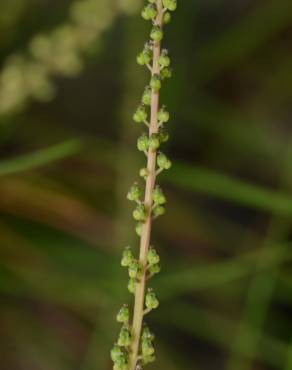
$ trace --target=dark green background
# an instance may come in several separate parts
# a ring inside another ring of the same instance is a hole
[[[124,197],[145,158],[135,150],[137,137],[141,129],[133,124],[131,118],[147,81],[147,72],[136,65],[135,58],[148,37],[149,26],[138,15],[143,3],[135,0],[1,0],[0,7],[0,311],[0,370],[105,370],[111,368],[109,352],[119,330],[114,318],[120,306],[132,298],[126,291],[127,276],[118,263],[124,245],[138,246],[131,217],[131,206]],[[157,361],[148,369],[189,370],[292,370],[292,298],[291,247],[292,205],[291,184],[292,152],[291,148],[292,86],[292,2],[287,0],[181,0],[172,22],[167,28],[165,41],[171,53],[174,66],[174,77],[163,86],[162,98],[173,115],[169,128],[171,139],[165,150],[173,161],[173,169],[160,177],[169,202],[167,215],[155,223],[153,241],[161,253],[163,270],[153,282],[161,302],[161,308],[149,316],[149,325],[157,335]],[[38,67],[45,68],[48,91],[38,82],[34,57],[31,52],[32,42],[41,34],[48,39],[53,50],[48,57],[38,62]],[[87,39],[89,29],[93,39],[71,51],[75,40],[81,35]],[[60,32],[67,25],[74,35]],[[1,107],[8,98],[10,103],[1,112]]]

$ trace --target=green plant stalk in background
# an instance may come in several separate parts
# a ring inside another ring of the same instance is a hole
[[[137,182],[132,186],[127,196],[130,201],[134,201],[137,205],[133,212],[133,217],[137,222],[136,231],[140,238],[140,249],[139,258],[136,259],[130,247],[126,247],[121,261],[121,265],[128,268],[130,280],[128,286],[129,291],[135,295],[133,318],[130,321],[130,310],[126,304],[122,307],[117,316],[117,320],[122,326],[117,342],[111,352],[111,357],[114,363],[114,370],[135,370],[155,360],[153,342],[154,336],[144,322],[144,316],[159,306],[159,302],[153,290],[149,288],[146,293],[146,284],[149,279],[160,271],[160,258],[154,247],[150,247],[152,220],[164,214],[166,199],[161,188],[156,183],[156,178],[159,173],[171,167],[171,162],[163,153],[158,151],[161,144],[168,140],[168,134],[163,130],[170,117],[166,107],[160,107],[160,91],[163,79],[171,77],[171,71],[169,67],[171,62],[167,50],[161,48],[161,42],[163,38],[163,26],[170,21],[171,17],[170,11],[174,11],[177,6],[176,0],[150,0],[142,12],[142,17],[152,22],[153,26],[150,35],[150,41],[146,43],[142,52],[138,55],[137,60],[139,65],[147,66],[151,73],[150,83],[145,89],[142,100],[133,117],[134,121],[139,124],[146,124],[148,132],[139,137],[137,144],[138,150],[145,153],[147,160],[147,167],[140,169],[140,176],[146,181],[144,200],[141,200],[143,193]],[[148,121],[148,111],[150,107],[150,121]]]

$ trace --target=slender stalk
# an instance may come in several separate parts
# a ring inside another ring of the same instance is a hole
[[[147,255],[150,244],[152,222],[151,209],[153,204],[152,195],[156,180],[156,162],[157,152],[153,150],[149,149],[148,154],[148,160],[147,167],[149,175],[148,176],[146,182],[145,196],[144,203],[148,212],[147,219],[143,226],[140,244],[140,254],[139,258],[143,270],[143,274],[139,282],[136,287],[135,297],[134,312],[132,328],[133,341],[130,350],[130,359],[129,370],[135,370],[138,358],[140,338],[143,321],[144,302],[145,298],[146,277]],[[159,104],[160,92],[152,90],[151,103],[151,117],[149,131],[149,136],[158,132],[158,120],[157,116],[159,108]],[[155,42],[153,49],[153,53],[152,76],[160,72],[159,60],[161,53],[161,42]],[[159,0],[157,4],[158,13],[156,19],[156,24],[162,27],[163,11],[162,1]]]

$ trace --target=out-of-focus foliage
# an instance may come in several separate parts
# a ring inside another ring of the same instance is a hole
[[[137,16],[142,3],[134,0],[61,0],[3,0],[0,4],[0,113],[1,117],[0,138],[0,368],[12,370],[110,370],[109,351],[118,329],[114,319],[116,311],[127,298],[123,288],[127,279],[119,267],[120,254],[127,242],[137,243],[125,194],[141,162],[135,151],[137,129],[129,123],[146,80],[134,60],[149,29]],[[172,140],[167,150],[174,161],[173,170],[162,177],[169,202],[167,216],[155,226],[154,238],[164,261],[162,272],[155,283],[161,302],[160,309],[149,319],[157,334],[157,369],[292,370],[292,320],[291,229],[292,199],[291,188],[292,52],[292,3],[286,0],[248,0],[182,1],[167,36],[175,67],[174,77],[163,90],[163,98],[171,108],[173,119],[169,124]]]

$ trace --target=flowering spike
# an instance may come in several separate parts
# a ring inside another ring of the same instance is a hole
[[[159,302],[153,290],[151,289],[146,290],[147,281],[155,274],[160,273],[160,258],[156,250],[150,246],[152,223],[153,219],[165,213],[166,198],[162,190],[156,183],[156,177],[161,171],[171,168],[171,162],[164,153],[158,152],[160,146],[169,139],[169,135],[163,128],[170,118],[168,110],[163,105],[159,110],[160,96],[160,91],[162,87],[162,81],[172,75],[170,58],[167,50],[162,48],[161,41],[164,36],[163,26],[171,21],[171,12],[177,8],[177,0],[148,0],[141,13],[142,17],[146,20],[152,21],[152,27],[150,33],[150,40],[145,44],[143,50],[137,55],[137,63],[142,66],[146,66],[151,72],[150,83],[145,87],[140,104],[133,115],[134,122],[143,123],[150,129],[137,139],[137,147],[139,151],[144,152],[147,158],[147,164],[140,169],[139,174],[145,181],[145,189],[141,189],[137,183],[133,184],[127,195],[128,199],[137,203],[132,215],[136,223],[135,230],[140,239],[140,246],[139,259],[135,259],[134,255],[130,247],[125,247],[120,265],[127,267],[129,275],[128,291],[135,295],[135,305],[133,311],[126,305],[122,306],[116,318],[123,325],[120,332],[117,343],[111,351],[111,357],[114,363],[113,370],[141,370],[143,366],[155,360],[153,341],[154,336],[143,321],[144,315],[159,306]],[[130,311],[135,314],[130,318]]]

